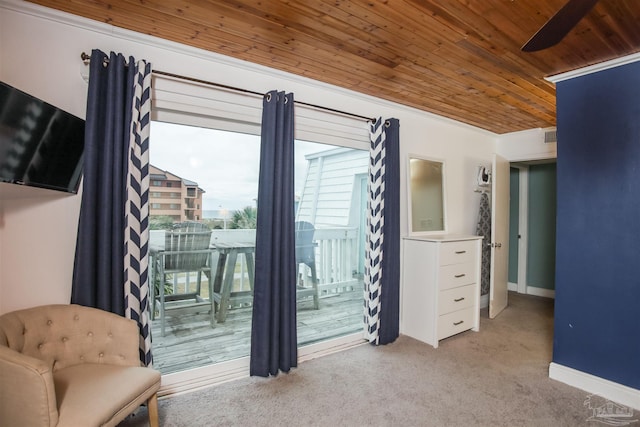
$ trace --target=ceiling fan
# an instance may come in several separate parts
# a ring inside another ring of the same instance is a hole
[[[534,52],[548,48],[560,42],[573,28],[596,4],[599,0],[570,0],[537,31],[521,49],[523,52]]]

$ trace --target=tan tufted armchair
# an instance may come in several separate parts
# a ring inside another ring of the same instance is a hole
[[[159,371],[141,366],[139,359],[139,339],[138,328],[135,322],[105,311],[76,305],[46,305],[0,315],[0,426],[7,427],[64,427],[115,426],[146,401],[151,426],[158,427],[157,393],[161,379]]]

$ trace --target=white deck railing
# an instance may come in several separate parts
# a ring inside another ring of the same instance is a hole
[[[337,292],[344,290],[350,290],[359,283],[359,262],[360,258],[364,256],[364,251],[359,249],[359,236],[358,229],[354,227],[336,227],[334,228],[316,228],[314,235],[314,240],[318,245],[316,252],[316,261],[319,286],[321,290]]]
[[[364,257],[364,249],[360,248],[358,227],[327,227],[315,229],[314,240],[317,244],[316,251],[316,266],[318,281],[318,285],[322,295],[344,291],[350,291],[361,283],[360,258]],[[212,230],[211,243],[255,243],[256,229],[230,229],[224,230],[216,229]],[[233,289],[237,291],[250,289],[246,269],[246,263],[243,256],[239,256],[239,266],[236,270],[236,278],[239,282]],[[151,230],[150,235],[150,243],[155,246],[164,244],[164,230]],[[300,271],[304,276],[304,280],[311,280],[310,271],[306,266],[302,266]],[[217,262],[217,255],[214,253],[214,262]]]

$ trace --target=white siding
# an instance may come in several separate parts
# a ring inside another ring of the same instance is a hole
[[[309,166],[306,183],[301,197],[297,219],[312,222],[316,227],[329,226],[338,226],[359,225],[349,223],[350,218],[358,218],[352,214],[351,210],[359,207],[358,199],[353,204],[355,191],[355,175],[367,173],[368,157],[368,151],[346,149],[336,149],[308,156]]]

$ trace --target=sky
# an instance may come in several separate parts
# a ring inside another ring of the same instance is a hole
[[[200,188],[205,190],[203,197],[203,210],[218,210],[225,209],[229,211],[239,210],[247,206],[256,206],[255,200],[257,196],[260,152],[260,137],[258,136],[191,126],[179,125],[154,121],[151,126],[150,137],[150,164],[185,179],[197,182]],[[296,141],[295,150],[295,165],[296,195],[300,196],[300,189],[304,181],[307,165],[304,155],[333,148],[326,145]]]

